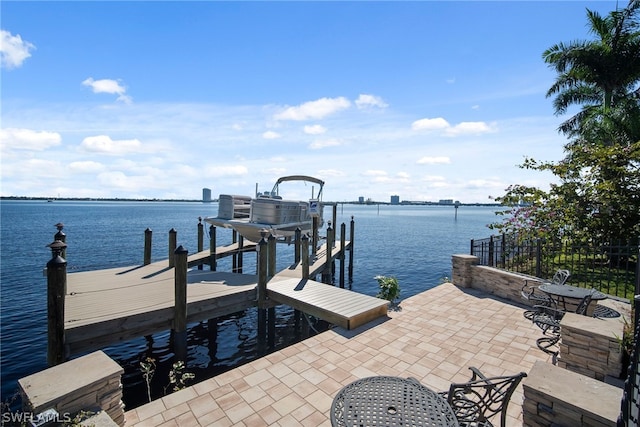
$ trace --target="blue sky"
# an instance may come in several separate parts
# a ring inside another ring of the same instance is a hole
[[[517,168],[527,155],[539,160],[561,160],[566,139],[557,132],[558,125],[568,117],[555,117],[551,99],[544,96],[557,75],[542,61],[542,52],[556,43],[593,39],[587,28],[586,7],[605,15],[616,8],[616,1],[461,2],[457,1],[391,2],[57,2],[1,1],[1,196],[159,198],[200,199],[202,187],[212,188],[212,194],[252,194],[257,186],[266,191],[280,175],[305,174],[325,179],[324,201],[351,201],[361,196],[382,202],[397,194],[403,200],[489,202],[512,183],[547,187],[554,177]]]

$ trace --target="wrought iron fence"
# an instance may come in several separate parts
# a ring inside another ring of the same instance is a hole
[[[640,420],[639,410],[640,404],[640,312],[637,307],[640,303],[640,295],[635,295],[635,332],[627,375],[624,385],[623,395],[621,403],[621,411],[617,423],[617,427],[635,427],[639,426]]]
[[[544,278],[550,278],[559,269],[568,269],[571,273],[571,285],[595,288],[607,294],[630,299],[635,295],[640,293],[640,266],[639,257],[640,238],[627,242],[613,242],[597,245],[578,244],[568,241],[559,242],[545,241],[541,239],[523,239],[516,235],[498,235],[484,239],[472,240],[470,253],[478,257],[480,265],[485,265]]]

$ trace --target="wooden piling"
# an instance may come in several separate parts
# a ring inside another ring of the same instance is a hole
[[[301,257],[302,269],[302,280],[309,280],[309,237],[306,233],[301,240],[301,253],[302,259]]]
[[[263,236],[257,246],[258,256],[258,272],[257,295],[258,308],[264,308],[266,305],[266,291],[268,279],[268,244],[267,239]]]
[[[177,241],[177,232],[173,227],[169,232],[168,258],[168,263],[169,267],[174,267],[175,263],[174,258],[174,253],[176,249]]]
[[[58,240],[49,245],[52,251],[52,258],[47,264],[47,295],[48,329],[47,362],[50,367],[64,362],[66,358],[65,349],[65,330],[64,325],[65,305],[65,301],[67,277],[67,262],[61,255],[62,251],[66,248],[66,244]]]
[[[146,228],[144,233],[145,237],[144,242],[144,246],[143,265],[148,265],[151,263],[152,253],[152,231],[150,228]]]
[[[350,225],[350,234],[349,239],[350,241],[349,258],[348,273],[349,283],[352,283],[353,277],[353,270],[354,248],[354,242],[355,242],[354,238],[355,228],[354,218],[352,215]]]
[[[202,223],[202,217],[198,217],[197,234],[197,251],[201,253],[204,249],[204,226]],[[202,270],[203,268],[203,264],[198,264],[198,270]]]
[[[237,267],[236,269],[237,273],[242,274],[243,272],[243,263],[244,241],[244,237],[241,235],[239,235],[238,240],[237,262]]]
[[[174,304],[174,317],[173,321],[174,343],[174,349],[177,360],[186,360],[187,336],[187,266],[188,251],[181,245],[174,252],[175,267],[174,272],[174,293],[175,297]]]
[[[328,284],[332,284],[331,269],[332,259],[333,237],[333,231],[332,224],[333,223],[329,222],[326,234],[326,259],[324,268],[322,274],[322,282]]]
[[[217,245],[216,232],[216,227],[212,224],[209,229],[210,241],[210,250],[209,261],[210,271],[216,271],[216,249]]]
[[[268,240],[268,264],[267,275],[269,279],[275,275],[276,271],[276,237],[270,233]]]
[[[237,265],[238,257],[236,252],[232,256],[232,272],[235,273],[237,272]],[[235,228],[232,232],[232,243],[237,243],[238,239],[238,234]]]
[[[340,288],[344,288],[345,282],[345,256],[346,234],[346,225],[344,222],[341,225],[340,240],[340,269],[339,278]]]
[[[300,262],[301,256],[300,251],[301,253],[301,230],[298,226],[295,231],[294,244],[294,264],[296,264]]]
[[[319,237],[318,234],[318,222],[319,222],[317,217],[313,217],[312,220],[312,233],[311,237],[312,243],[312,253],[315,258],[317,251]]]

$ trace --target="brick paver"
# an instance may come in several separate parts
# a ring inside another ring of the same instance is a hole
[[[523,307],[472,289],[462,289],[450,284],[444,284],[402,301],[398,311],[390,311],[387,318],[378,320],[353,331],[335,328],[186,389],[125,413],[127,426],[193,425],[202,426],[330,426],[329,413],[333,397],[342,387],[359,378],[376,375],[390,375],[415,378],[434,390],[446,390],[451,382],[463,382],[470,378],[469,366],[475,366],[489,376],[528,372],[537,360],[550,361],[549,356],[538,349],[535,342],[539,331],[523,317]],[[522,384],[514,394],[508,410],[507,426],[522,426]]]

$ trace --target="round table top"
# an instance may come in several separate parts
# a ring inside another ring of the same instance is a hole
[[[548,284],[543,284],[538,287],[543,292],[552,295],[563,297],[581,299],[590,294],[593,300],[602,300],[607,298],[607,295],[592,288],[582,288],[568,285]]]
[[[343,388],[335,397],[331,409],[331,421],[333,426],[366,426],[371,427],[382,426],[459,426],[458,422],[452,409],[444,398],[434,391],[424,386],[414,379],[389,376],[377,376],[357,380]]]

